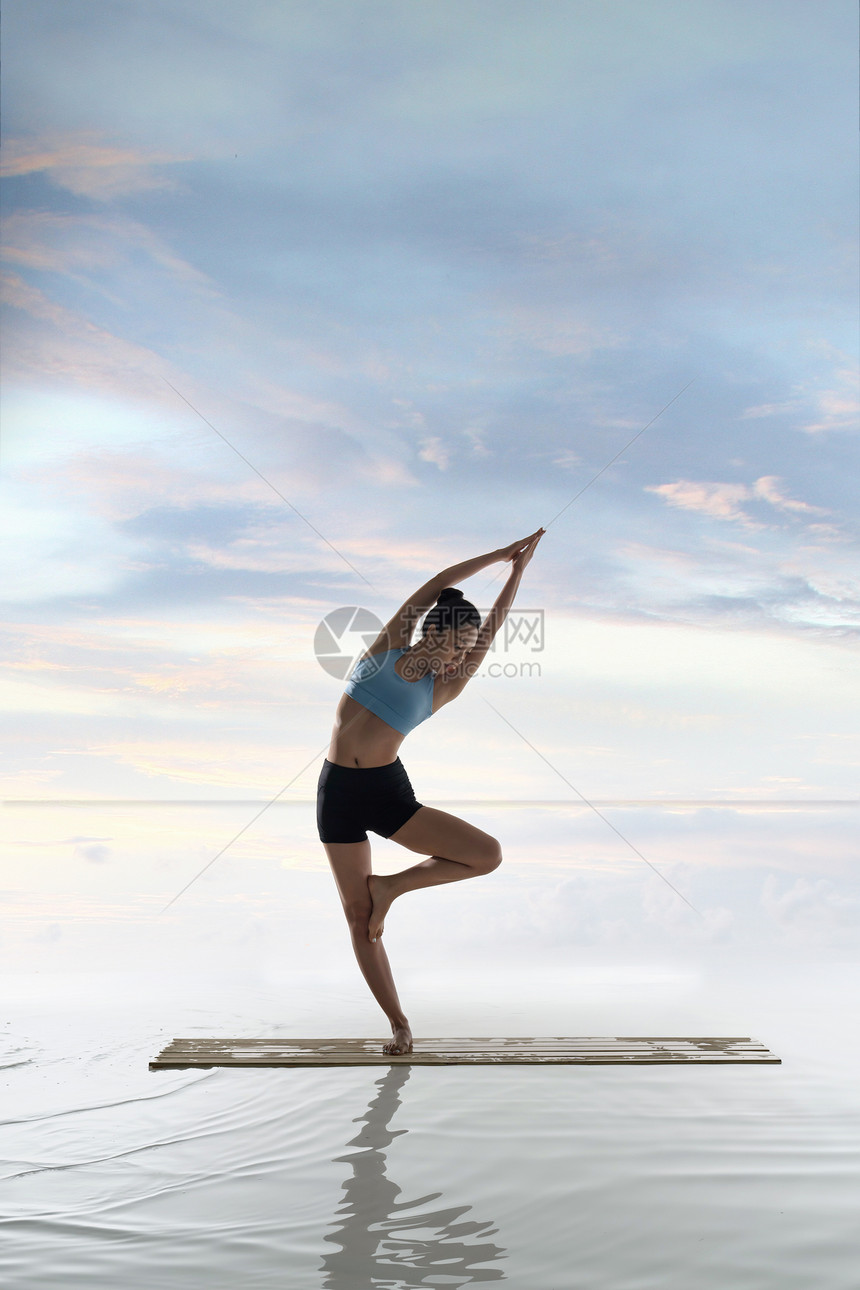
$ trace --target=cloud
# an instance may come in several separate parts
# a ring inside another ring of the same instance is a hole
[[[835,431],[857,431],[860,427],[860,363],[827,341],[810,342],[809,348],[820,355],[831,366],[828,373],[800,388],[811,400],[815,409],[815,419],[803,425],[802,429],[811,434]]]
[[[493,455],[492,450],[487,447],[485,442],[486,430],[481,428],[473,427],[468,427],[463,432],[464,436],[470,443],[472,456],[482,458],[486,458]]]
[[[114,391],[128,396],[152,391],[154,377],[159,371],[171,370],[162,358],[152,350],[124,339],[58,303],[16,274],[5,273],[0,280],[6,304],[20,310],[38,325],[8,327],[4,347],[4,361],[7,382],[15,378],[27,382],[37,382],[43,388],[47,382],[67,382]],[[48,324],[48,331],[38,324]]]
[[[824,509],[787,497],[780,488],[781,480],[775,476],[764,476],[755,481],[753,488],[753,496],[765,500],[777,509],[791,513],[812,514],[822,515],[830,513]]]
[[[860,427],[860,399],[857,392],[859,382],[857,373],[845,371],[842,384],[831,389],[820,391],[817,397],[818,411],[817,419],[807,423],[802,428],[809,433],[815,433],[837,431],[857,431]]]
[[[776,476],[761,476],[751,487],[744,484],[700,481],[679,480],[672,483],[645,487],[645,491],[662,496],[669,505],[722,520],[734,521],[751,530],[763,528],[762,523],[752,518],[739,503],[750,501],[764,501],[776,510],[795,515],[824,515],[830,512],[805,502],[790,498],[781,488],[781,479]]]
[[[115,741],[93,746],[88,750],[91,755],[132,768],[147,777],[163,781],[210,786],[226,786],[269,795],[278,778],[278,772],[273,773],[273,753],[271,748],[257,744],[243,744],[235,739],[225,742],[210,738],[205,740],[176,740],[170,744],[146,740]]]
[[[198,515],[197,523],[202,526],[208,516],[217,515],[221,532],[230,534],[240,525],[248,523],[266,498],[263,484],[254,477],[236,484],[211,478],[180,462],[176,462],[142,445],[128,450],[74,453],[68,460],[40,470],[40,479],[58,490],[73,487],[78,497],[85,499],[86,509],[121,525],[152,513],[152,528],[148,533],[144,522],[142,536],[148,538],[158,534],[156,518],[159,511],[187,516]],[[131,524],[128,530],[136,538],[136,530]]]
[[[830,879],[799,876],[786,888],[778,875],[769,872],[763,883],[761,901],[765,913],[780,929],[790,943],[819,943],[850,946],[855,945],[860,928],[860,896],[838,890]]]
[[[450,460],[450,452],[439,437],[433,436],[421,441],[422,445],[419,455],[420,459],[428,463],[436,465],[442,471],[447,470]]]
[[[70,134],[53,134],[37,140],[11,139],[4,142],[4,158],[0,167],[0,174],[9,177],[45,172],[53,183],[75,194],[107,203],[115,198],[154,189],[173,187],[173,180],[158,172],[157,167],[187,160],[191,157],[159,152],[146,152],[135,148],[113,146],[100,141],[101,136],[90,131]]]
[[[3,259],[26,269],[77,275],[102,271],[113,274],[122,269],[139,274],[138,253],[142,251],[155,266],[167,271],[175,281],[203,290],[208,297],[216,295],[211,279],[184,259],[174,254],[161,238],[140,222],[118,215],[71,215],[40,211],[22,211],[3,218]],[[101,285],[97,277],[91,275],[86,282],[98,289]],[[106,286],[104,294],[113,294]]]
[[[836,541],[830,534],[822,535],[819,524],[808,524],[800,540],[786,549],[783,532],[768,532],[757,545],[726,540],[705,531],[691,547],[688,535],[676,549],[629,541],[618,543],[614,549],[619,565],[610,565],[613,598],[599,601],[600,587],[594,589],[591,598],[601,604],[616,603],[623,594],[628,613],[637,609],[651,619],[690,622],[778,626],[781,630],[827,632],[845,637],[855,634],[860,623],[860,593],[856,573],[856,555],[846,538]]]
[[[749,527],[759,527],[751,524],[739,503],[750,498],[752,494],[746,485],[740,484],[679,480],[674,482],[655,486],[646,486],[646,491],[654,493],[664,498],[669,505],[720,519],[738,521]]]
[[[796,411],[800,405],[796,399],[789,399],[778,403],[767,403],[748,407],[740,414],[742,419],[760,419]]]
[[[308,619],[310,603],[394,605],[435,571],[546,521],[695,373],[699,382],[554,530],[530,583],[560,615],[583,615],[583,584],[598,618],[711,622],[713,650],[750,623],[790,635],[857,612],[844,543],[813,524],[850,492],[850,476],[797,431],[846,427],[858,400],[848,355],[805,345],[819,321],[837,336],[850,279],[835,241],[851,212],[827,119],[846,87],[845,45],[814,17],[706,22],[671,31],[650,13],[622,35],[614,18],[583,25],[574,12],[501,6],[499,23],[420,6],[378,7],[370,24],[331,24],[322,8],[297,26],[287,6],[155,6],[144,24],[111,1],[80,7],[82,22],[62,22],[42,0],[17,32],[15,134],[3,152],[10,199],[7,376],[26,382],[27,417],[17,433],[27,468],[14,562],[27,594],[45,597],[30,616],[91,625],[116,615],[114,680],[73,651],[56,653],[58,675],[25,654],[26,701],[57,712],[65,747],[93,743],[92,727],[61,709],[70,667],[81,669],[70,712],[112,705],[121,738],[159,739],[152,716],[185,707],[202,741],[239,690],[238,706],[281,692],[274,661],[252,676],[263,621],[273,641]],[[255,656],[244,671],[235,652],[207,661],[198,641],[148,657],[128,640],[143,605],[156,621],[146,632],[162,641],[205,632],[204,618],[221,614]],[[607,738],[606,719],[666,732],[673,704],[650,702],[634,660],[615,661],[630,692],[582,743]],[[714,706],[685,690],[686,719],[705,730],[684,747],[709,767]],[[257,468],[387,596],[377,599],[246,464]],[[804,672],[782,678],[782,702],[807,701],[811,729],[824,720]],[[163,384],[163,372],[248,459],[243,463]],[[627,556],[625,536],[689,550]],[[663,658],[650,686],[677,698],[678,677]],[[475,598],[489,599],[492,569],[475,579]],[[672,783],[672,771],[648,766],[649,783]],[[80,509],[104,522],[84,527],[68,511]],[[761,767],[781,769],[762,743]],[[640,488],[656,482],[662,508]]]
[[[384,488],[394,488],[403,486],[416,487],[420,486],[420,482],[408,469],[403,463],[393,458],[377,456],[369,462],[362,472],[364,477],[370,482],[375,483]]]
[[[743,419],[760,419],[789,414],[794,417],[800,430],[810,434],[857,431],[860,427],[860,366],[848,355],[826,341],[809,343],[807,350],[822,357],[828,363],[828,370],[819,374],[811,374],[806,380],[793,384],[789,399],[750,406],[741,415]]]
[[[107,269],[115,266],[118,258],[116,245],[102,235],[88,238],[79,236],[82,230],[104,231],[103,222],[44,211],[33,211],[8,215],[3,220],[2,257],[21,268],[45,272],[78,272],[82,270]]]
[[[160,714],[185,712],[190,701],[198,712],[237,703],[243,708],[270,708],[275,694],[286,704],[297,694],[308,695],[310,678],[323,677],[312,651],[313,627],[320,617],[319,606],[309,606],[300,623],[295,611],[288,636],[275,639],[264,617],[256,629],[247,621],[238,629],[234,612],[208,618],[195,614],[185,626],[156,619],[105,619],[82,628],[26,623],[11,629],[4,671],[12,680],[22,676],[30,685],[28,712],[46,711],[56,718],[70,709],[71,700],[93,716],[107,711],[116,715],[118,702],[127,713],[133,710],[144,725],[154,711],[151,701],[157,699]],[[284,680],[284,654],[301,677],[291,683]],[[100,837],[76,837],[75,842],[110,841]]]
[[[100,844],[91,844],[76,847],[74,852],[75,858],[82,858],[92,863],[100,864],[105,862],[110,858],[111,854],[110,848]]]

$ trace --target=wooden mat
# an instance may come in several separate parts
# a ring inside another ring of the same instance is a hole
[[[410,1065],[589,1064],[759,1063],[780,1064],[780,1060],[757,1040],[748,1038],[622,1037],[416,1038],[411,1054],[392,1056],[381,1053],[383,1039],[356,1039],[175,1038],[149,1065],[149,1070],[227,1067],[337,1067]]]

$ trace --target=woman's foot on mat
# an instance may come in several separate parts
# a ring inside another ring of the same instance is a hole
[[[391,1041],[383,1046],[383,1053],[387,1055],[402,1055],[413,1052],[413,1037],[408,1022],[398,1026],[392,1026],[393,1037]]]

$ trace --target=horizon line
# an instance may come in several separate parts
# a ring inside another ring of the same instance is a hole
[[[750,798],[726,798],[710,799],[688,798],[593,798],[594,802],[602,805],[659,806],[860,806],[860,799]],[[186,806],[256,806],[267,799],[225,799],[207,798],[185,799],[71,798],[17,798],[0,800],[0,805],[7,807],[38,805],[88,805],[99,806],[122,805]],[[454,805],[529,806],[556,806],[560,805],[580,807],[584,804],[572,798],[540,799],[464,799],[443,797],[428,798],[428,802],[442,802]],[[299,798],[286,800],[282,798],[269,806],[315,805],[317,798]]]

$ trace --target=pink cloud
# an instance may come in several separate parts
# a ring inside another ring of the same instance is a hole
[[[783,414],[792,414],[799,418],[812,416],[805,424],[799,421],[799,428],[809,433],[856,430],[860,427],[860,369],[851,357],[825,341],[813,341],[807,347],[828,362],[829,369],[820,376],[794,385],[789,399],[780,402],[759,404],[748,408],[742,413],[743,418],[763,418]]]
[[[768,502],[778,509],[795,513],[816,514],[827,514],[827,511],[804,502],[788,498],[780,489],[781,480],[775,476],[765,476],[759,478],[754,485],[754,495]]]
[[[39,323],[51,325],[51,332],[23,325],[8,328],[4,354],[7,381],[14,377],[37,380],[43,387],[47,379],[71,380],[87,387],[94,386],[126,394],[139,387],[140,378],[147,375],[146,388],[150,390],[154,373],[165,369],[165,361],[149,349],[124,340],[65,308],[14,273],[2,274],[2,290],[5,302]]]
[[[78,195],[104,201],[133,192],[172,186],[171,180],[155,171],[155,167],[190,159],[163,152],[145,152],[131,148],[115,147],[98,141],[98,136],[87,132],[69,135],[56,135],[37,140],[13,139],[6,142],[0,174],[9,177],[45,171],[54,183]]]
[[[748,526],[752,523],[740,507],[739,503],[749,499],[752,495],[747,485],[713,482],[700,482],[679,480],[672,483],[646,487],[646,491],[660,495],[672,506],[701,513],[715,518],[740,521]]]
[[[646,490],[663,497],[669,505],[723,520],[738,522],[749,530],[764,527],[744,511],[741,502],[764,501],[777,510],[791,514],[808,516],[828,514],[823,509],[787,496],[780,486],[782,482],[778,476],[762,476],[750,486],[744,484],[681,480],[656,486],[646,486]]]

